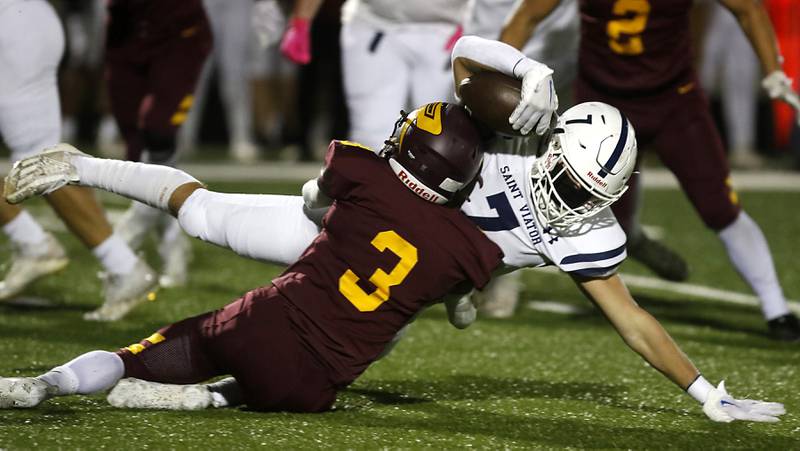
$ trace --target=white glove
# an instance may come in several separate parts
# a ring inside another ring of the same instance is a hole
[[[549,129],[551,117],[558,108],[558,99],[554,87],[552,77],[553,71],[545,65],[535,63],[531,68],[524,72],[522,77],[521,98],[520,102],[508,119],[514,130],[519,130],[522,135],[526,135],[535,128],[536,135],[543,135]]]
[[[779,99],[790,105],[795,110],[797,123],[800,125],[800,99],[797,94],[792,88],[792,79],[788,78],[784,72],[780,70],[775,70],[762,80],[761,84],[771,99]]]
[[[704,413],[712,420],[716,422],[731,422],[735,420],[741,420],[761,422],[779,422],[779,416],[785,413],[784,405],[780,403],[745,399],[741,400],[735,399],[728,394],[722,380],[717,388],[710,391],[707,399],[703,406]]]
[[[68,184],[77,184],[80,180],[76,169],[71,163],[72,157],[79,155],[86,156],[81,151],[68,144],[62,143],[46,149],[39,154],[21,160],[15,163],[5,179],[4,196],[9,203],[15,204],[34,196],[48,194]]]
[[[284,15],[276,0],[258,0],[253,6],[251,21],[252,26],[258,38],[260,45],[265,48],[270,46],[280,41],[286,25]]]
[[[477,311],[471,300],[471,293],[460,297],[449,297],[444,301],[446,308],[449,322],[455,327],[459,329],[463,329],[471,325],[475,320],[477,316]]]

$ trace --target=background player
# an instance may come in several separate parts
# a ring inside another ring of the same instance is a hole
[[[376,149],[381,148],[388,127],[399,109],[443,99],[452,99],[452,82],[449,64],[452,46],[460,35],[468,0],[421,0],[417,1],[347,0],[342,9],[342,27],[341,42],[344,85],[351,126],[349,136],[354,140]]]
[[[112,111],[126,145],[126,157],[131,160],[170,165],[176,164],[176,135],[178,128],[186,119],[192,105],[195,86],[212,44],[211,30],[200,0],[109,0],[108,5],[108,22],[106,36],[106,75]],[[183,285],[187,279],[188,242],[175,221],[156,210],[134,202],[117,224],[116,229],[133,247],[138,247],[147,233],[159,223],[164,229],[159,249],[163,262],[163,274],[160,281],[163,286]]]
[[[317,411],[331,407],[336,390],[355,379],[417,311],[452,290],[459,291],[458,279],[481,286],[488,281],[490,269],[500,263],[500,250],[454,211],[419,201],[458,205],[461,189],[468,190],[479,171],[478,130],[454,119],[466,116],[459,107],[438,103],[425,105],[409,116],[403,114],[381,155],[388,158],[388,166],[367,149],[357,145],[333,142],[321,178],[304,193],[312,205],[325,198],[334,199],[319,237],[272,287],[256,290],[222,310],[178,323],[116,354],[102,351],[88,353],[39,377],[0,379],[0,406],[33,407],[51,396],[96,392],[114,385],[124,374],[169,384],[122,383],[108,396],[112,404],[127,407],[198,408],[229,405],[241,398],[224,394],[238,386],[251,409]],[[657,322],[634,302],[613,269],[624,256],[624,245],[612,252],[568,255],[577,243],[587,244],[587,236],[625,238],[606,207],[624,192],[637,157],[633,128],[615,108],[598,103],[577,106],[564,114],[544,156],[536,161],[532,173],[514,154],[488,163],[493,188],[503,183],[505,190],[486,199],[483,193],[468,203],[487,201],[500,216],[483,218],[485,223],[523,221],[524,226],[496,230],[518,238],[498,243],[517,261],[534,254],[540,263],[555,262],[572,273],[579,286],[599,306],[631,348],[701,403],[705,412],[713,421],[776,421],[784,411],[782,404],[734,400],[721,385],[716,389],[703,378]],[[168,168],[90,158],[63,144],[41,158],[25,160],[9,178],[9,199],[17,200],[68,182],[102,187],[172,211],[192,234],[232,248],[263,242],[264,230],[249,235],[240,218],[254,227],[264,225],[251,197],[210,193],[188,175]],[[180,386],[231,371],[236,381],[222,390],[204,385]],[[392,251],[376,263],[374,249],[363,249],[375,230],[382,230],[371,240],[373,248]],[[458,74],[480,69],[466,60],[456,60]],[[382,268],[371,274],[368,295],[362,282],[376,264]],[[605,121],[586,121],[585,113],[599,114]],[[587,179],[570,167],[597,173]],[[398,178],[415,196],[401,188]],[[513,72],[517,64],[501,68]],[[266,352],[264,360],[252,357]]]
[[[0,119],[0,133],[11,150],[11,161],[17,161],[58,142],[61,134],[61,118],[56,73],[64,48],[64,33],[58,18],[49,3],[42,1],[0,0]],[[156,282],[154,273],[144,261],[140,260],[120,237],[114,234],[91,190],[70,186],[51,193],[45,198],[68,227],[97,258],[106,272],[103,307],[84,315],[85,320],[115,320],[152,294]],[[8,299],[19,293],[31,282],[66,266],[68,262],[63,247],[27,212],[2,200],[0,204],[0,222],[13,247],[11,266],[0,286],[0,300]]]
[[[737,196],[731,185],[728,165],[718,132],[711,118],[705,96],[698,84],[691,58],[689,16],[692,1],[686,0],[600,0],[580,2],[581,34],[576,101],[598,100],[617,106],[636,124],[641,144],[646,147],[653,146],[662,161],[677,177],[685,193],[707,227],[715,231],[724,244],[731,262],[760,299],[762,311],[772,337],[781,340],[800,340],[800,326],[797,317],[790,312],[777,277],[769,247],[759,226],[742,210]],[[766,12],[760,2],[749,0],[720,0],[736,17],[756,52],[766,76],[762,82],[770,97],[782,99],[800,109],[800,102],[791,88],[791,82],[782,71],[774,34]],[[521,4],[503,31],[500,39],[518,48],[526,42],[538,23],[559,4],[559,0],[527,1]],[[642,232],[636,217],[636,178],[629,193],[614,206],[614,212],[633,243]]]

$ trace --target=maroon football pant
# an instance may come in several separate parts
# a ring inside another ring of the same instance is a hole
[[[170,160],[174,153],[177,128],[185,121],[193,100],[193,93],[205,61],[211,49],[212,39],[209,24],[203,14],[196,24],[188,27],[172,38],[152,42],[138,38],[130,38],[124,46],[107,49],[106,58],[106,76],[112,112],[117,122],[126,145],[127,159],[136,161],[140,159],[142,150],[147,149],[153,163],[162,163]]]
[[[721,139],[711,116],[705,96],[696,82],[648,97],[625,97],[608,95],[588,84],[579,77],[576,83],[576,102],[600,101],[613,105],[622,111],[631,122],[635,130],[641,159],[642,150],[653,149],[667,168],[676,176],[683,190],[707,227],[717,231],[723,229],[735,220],[740,210],[737,197],[730,185],[729,176],[730,172]],[[634,176],[630,180],[631,187],[622,198],[612,205],[612,210],[625,231],[631,231],[636,211],[636,196],[638,177]]]
[[[220,375],[233,375],[241,387],[245,402],[252,409],[268,411],[318,412],[330,409],[335,400],[336,390],[329,380],[327,372],[302,344],[291,324],[289,317],[292,306],[272,285],[253,290],[222,309],[178,322],[163,328],[147,339],[118,351],[125,364],[125,376],[163,383],[180,384],[198,383]]]

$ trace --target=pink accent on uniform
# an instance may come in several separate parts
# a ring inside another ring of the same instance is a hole
[[[448,52],[452,51],[453,48],[457,40],[462,37],[463,33],[463,28],[459,25],[456,29],[455,31],[450,37],[447,42],[445,46],[445,50],[449,51]]]
[[[282,40],[280,47],[281,52],[286,58],[295,63],[303,65],[308,64],[311,60],[310,20],[297,17],[293,17],[290,21]]]

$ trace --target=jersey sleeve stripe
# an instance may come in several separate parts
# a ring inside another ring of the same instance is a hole
[[[615,249],[603,252],[596,253],[580,254],[571,255],[563,258],[560,262],[560,265],[589,262],[594,262],[613,258],[622,254],[625,252],[625,246],[624,244]]]
[[[581,269],[573,271],[569,271],[568,273],[573,275],[577,275],[587,277],[600,277],[610,275],[618,269],[619,263],[608,267],[590,268]]]

